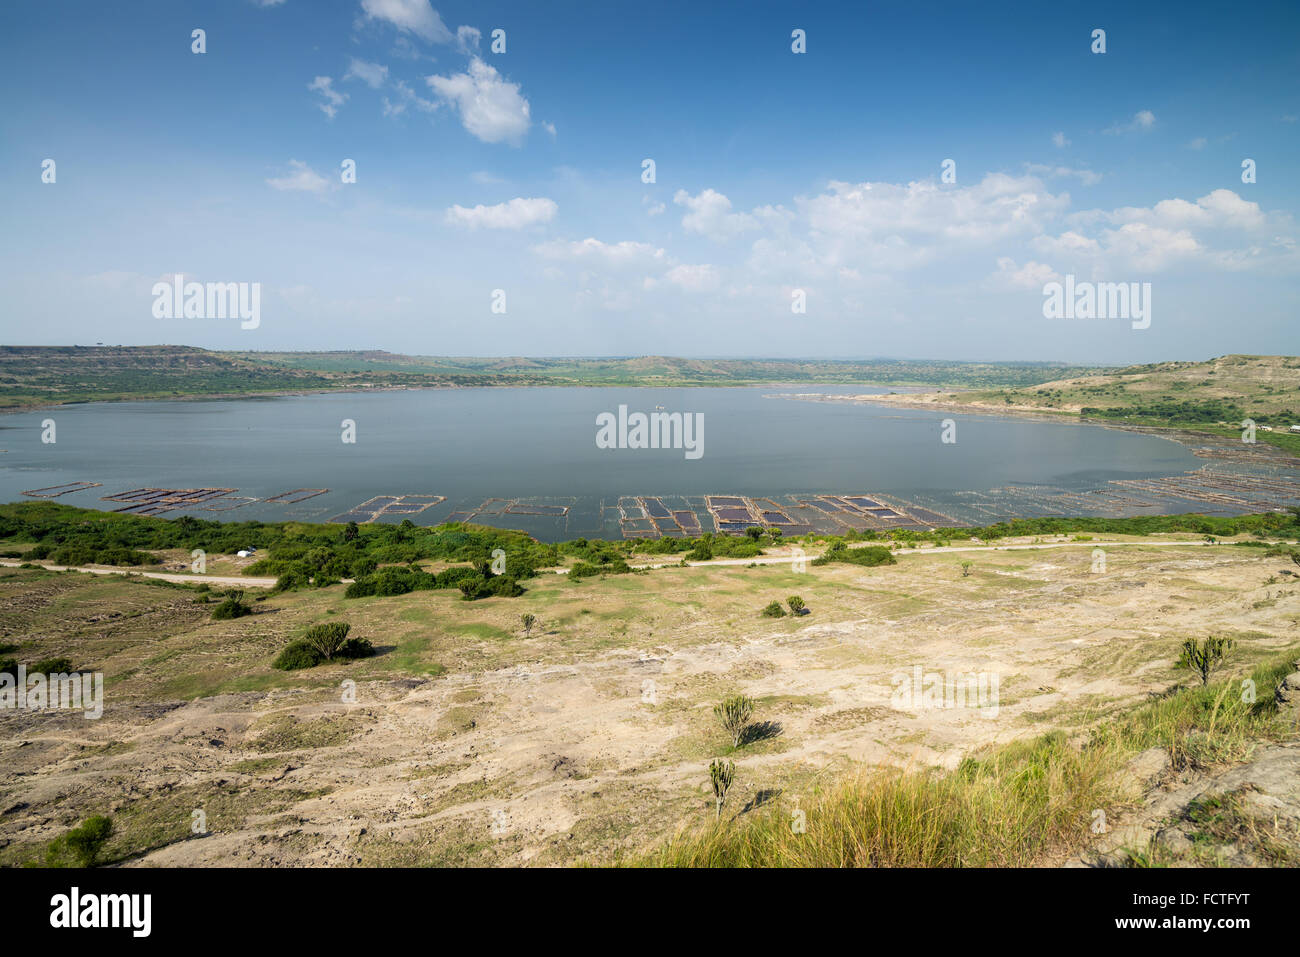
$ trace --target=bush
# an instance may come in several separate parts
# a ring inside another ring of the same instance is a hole
[[[376,650],[368,639],[353,637],[346,638],[329,657],[322,652],[320,645],[333,643],[334,633],[327,635],[321,630],[332,628],[346,635],[350,626],[342,623],[328,625],[318,625],[308,629],[307,635],[292,642],[284,648],[274,661],[272,667],[282,670],[296,670],[314,667],[328,660],[339,659],[356,659],[374,656]]]
[[[103,845],[114,832],[111,818],[103,816],[93,816],[88,818],[79,826],[52,841],[47,848],[46,865],[52,867],[74,866],[84,868],[96,866]]]
[[[764,616],[774,618],[784,617],[786,613],[778,601],[773,600],[760,612]]]
[[[338,658],[355,659],[370,657],[376,653],[372,644],[368,639],[351,637],[343,644],[338,653]]]
[[[798,596],[791,596],[786,600],[792,615],[799,616],[805,613],[806,605],[803,599]]]
[[[322,659],[316,651],[303,640],[297,640],[286,646],[272,663],[272,667],[281,670],[295,670],[314,667],[320,663]]]
[[[329,661],[336,655],[345,644],[350,627],[349,623],[341,622],[332,622],[324,624],[314,625],[308,628],[302,640],[305,644],[316,652],[321,659]]]
[[[629,573],[633,570],[623,559],[617,558],[597,565],[586,562],[578,562],[569,572],[570,578],[574,580],[604,574],[624,574]]]
[[[252,614],[252,608],[242,600],[245,593],[241,590],[228,593],[227,597],[214,608],[211,616],[213,620],[226,620],[238,618]]]
[[[883,546],[868,546],[850,549],[841,541],[834,541],[822,555],[812,561],[813,565],[819,566],[837,562],[854,564],[869,567],[894,564],[898,562],[889,549]]]
[[[459,586],[463,596],[463,600],[476,600],[489,597],[515,597],[524,594],[525,590],[512,578],[506,575],[487,578],[473,578],[462,581]]]
[[[707,540],[701,539],[692,549],[685,554],[684,559],[688,561],[706,561],[714,559],[711,543]]]

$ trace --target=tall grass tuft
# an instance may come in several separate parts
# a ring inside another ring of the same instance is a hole
[[[644,866],[711,867],[921,867],[1028,866],[1055,852],[1085,846],[1094,808],[1118,809],[1139,799],[1122,771],[1136,753],[1154,746],[1167,748],[1177,766],[1209,764],[1246,757],[1255,743],[1280,734],[1273,695],[1279,680],[1295,669],[1295,649],[1254,669],[1255,701],[1244,695],[1241,677],[1184,689],[1096,728],[1086,745],[1073,747],[1061,732],[999,746],[966,759],[953,771],[882,769],[845,778],[814,797],[803,828],[793,828],[790,809],[773,804],[705,828],[685,829],[634,863]]]

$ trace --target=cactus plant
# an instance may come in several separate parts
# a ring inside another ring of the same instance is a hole
[[[720,820],[721,810],[727,793],[734,779],[735,766],[733,761],[723,762],[716,759],[711,763],[709,770],[711,782],[715,800],[715,820]]]
[[[734,694],[728,696],[714,708],[714,712],[718,717],[724,728],[731,735],[733,747],[739,747],[740,742],[743,731],[753,713],[754,705],[753,700],[742,694]]]

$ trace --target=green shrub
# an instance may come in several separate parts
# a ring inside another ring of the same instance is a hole
[[[465,580],[460,583],[459,588],[462,592],[464,600],[475,600],[491,597],[515,597],[524,594],[525,590],[512,578],[506,575],[501,575],[488,578],[474,578]]]
[[[304,637],[296,640],[287,645],[272,663],[272,667],[282,670],[297,670],[314,667],[328,660],[339,659],[357,659],[375,655],[375,649],[368,639],[353,637],[346,638],[333,653],[332,658],[326,657],[317,646]],[[311,634],[313,630],[329,626],[315,626],[307,632]],[[348,626],[343,624],[343,633],[346,634]]]
[[[46,853],[46,867],[63,867],[74,866],[84,868],[94,867],[97,863],[103,845],[114,832],[111,818],[103,816],[93,816],[88,818],[79,826],[56,838],[48,845]]]
[[[578,562],[569,572],[570,578],[574,580],[604,574],[623,574],[630,573],[632,569],[623,558],[616,558],[603,563],[597,564],[585,562]]]
[[[339,650],[338,657],[349,659],[357,659],[373,656],[376,652],[371,642],[364,638],[350,637]]]
[[[238,618],[252,614],[252,607],[243,601],[244,592],[241,590],[229,592],[227,597],[214,608],[211,616],[213,620],[226,620]]]
[[[773,600],[760,612],[764,616],[774,618],[784,617],[786,613],[778,601]]]
[[[341,622],[331,622],[323,624],[314,625],[308,628],[302,640],[318,654],[323,660],[332,660],[345,643],[350,627],[349,623]]]
[[[272,667],[281,670],[296,670],[314,667],[321,663],[321,657],[313,648],[301,639],[292,642],[284,648],[273,662]]]
[[[832,543],[822,555],[812,561],[813,565],[820,566],[838,562],[870,567],[896,564],[897,560],[887,547],[881,546],[867,546],[850,549],[842,542],[837,541]]]
[[[705,539],[701,539],[692,549],[685,554],[684,559],[688,561],[708,561],[714,558],[711,542]]]

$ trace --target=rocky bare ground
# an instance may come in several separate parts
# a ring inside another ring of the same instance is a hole
[[[1248,761],[1211,772],[1176,771],[1165,748],[1152,748],[1135,757],[1127,769],[1133,784],[1147,790],[1143,804],[1083,855],[1071,860],[1066,866],[1121,867],[1138,863],[1177,866],[1300,866],[1300,739],[1282,743],[1261,745]],[[1276,691],[1279,719],[1296,737],[1300,738],[1300,670],[1287,676]]]

